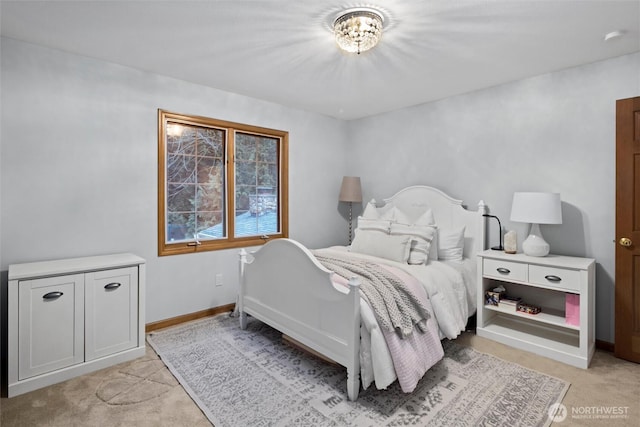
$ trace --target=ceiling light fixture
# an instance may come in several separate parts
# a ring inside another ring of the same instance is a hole
[[[354,8],[342,12],[335,20],[333,26],[336,41],[339,47],[347,52],[359,54],[376,46],[380,39],[382,34],[382,28],[384,20],[382,15],[374,9],[366,8]]]

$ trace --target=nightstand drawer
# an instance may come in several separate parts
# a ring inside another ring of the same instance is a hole
[[[580,272],[575,270],[570,270],[559,268],[548,267],[544,266],[530,265],[529,268],[529,281],[533,283],[556,288],[565,289],[571,291],[580,292]]]
[[[508,261],[490,259],[486,258],[483,261],[483,275],[486,277],[491,277],[499,279],[508,280],[527,281],[527,272],[528,266],[527,264]]]

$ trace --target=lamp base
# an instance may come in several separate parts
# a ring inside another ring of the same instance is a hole
[[[522,245],[523,251],[526,255],[538,257],[543,257],[548,255],[550,250],[550,246],[544,239],[540,231],[538,224],[532,224],[530,234],[525,240]]]
[[[504,247],[502,246],[495,246],[490,248],[492,249],[490,250],[503,251],[504,251]]]

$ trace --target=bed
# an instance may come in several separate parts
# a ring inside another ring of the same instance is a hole
[[[476,211],[467,210],[461,202],[432,187],[419,185],[408,187],[385,199],[380,206],[373,200],[368,203],[357,225],[354,241],[350,247],[335,247],[312,251],[295,240],[281,239],[270,241],[255,252],[240,251],[240,284],[237,308],[242,330],[247,327],[247,315],[251,315],[319,354],[345,367],[347,371],[347,392],[349,400],[357,400],[362,376],[363,389],[375,382],[376,388],[385,388],[397,378],[385,332],[379,325],[360,289],[362,277],[340,277],[320,262],[339,257],[341,253],[362,259],[363,263],[378,262],[385,269],[399,271],[419,280],[428,296],[428,303],[435,330],[438,338],[455,338],[464,328],[468,317],[475,313],[475,253],[486,249],[486,205],[480,200]],[[416,246],[420,238],[399,239],[396,235],[430,226],[435,230],[427,247]],[[453,297],[449,295],[450,283],[442,283],[449,275],[457,283]],[[398,245],[375,243],[381,238],[399,241]],[[404,242],[412,249],[395,250]],[[389,223],[389,228],[383,231],[380,224]],[[392,237],[381,237],[383,233]]]

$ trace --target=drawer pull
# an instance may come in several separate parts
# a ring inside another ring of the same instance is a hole
[[[506,268],[501,267],[496,269],[499,273],[504,274],[509,274],[511,272],[510,270]]]
[[[105,290],[113,290],[119,288],[121,285],[121,283],[114,282],[106,285],[104,287]]]
[[[562,279],[560,277],[553,275],[546,275],[545,278],[546,279],[552,282],[560,282]]]
[[[44,295],[43,294],[43,299],[48,300],[53,300],[58,298],[62,296],[63,294],[63,292],[57,291],[53,291],[55,292],[50,292]]]

